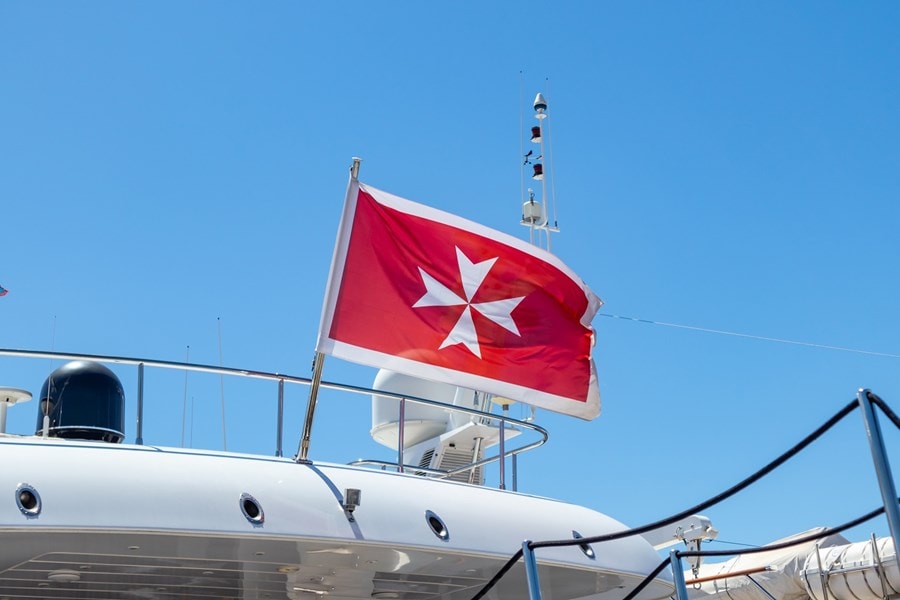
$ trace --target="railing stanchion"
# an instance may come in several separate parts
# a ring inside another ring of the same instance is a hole
[[[139,363],[138,366],[137,414],[136,427],[136,438],[135,443],[138,445],[143,445],[143,436],[142,432],[143,424],[143,390],[144,386],[143,382],[144,376],[144,363]]]
[[[401,397],[399,407],[399,418],[398,441],[398,473],[404,473],[404,464],[403,455],[404,449],[405,411],[406,399]]]
[[[670,564],[673,574],[673,581],[675,585],[676,599],[679,600],[688,600],[688,594],[685,582],[684,574],[678,550],[674,549],[670,551]]]
[[[523,555],[530,600],[541,600],[541,592],[536,560],[533,549],[530,546],[532,540],[526,540],[522,543]]]
[[[898,503],[897,494],[885,448],[880,426],[876,415],[873,409],[870,396],[871,392],[867,389],[859,389],[858,394],[858,399],[861,410],[885,509],[885,513],[895,548],[900,548],[900,507]],[[900,555],[896,555],[895,559],[900,565]]]
[[[282,378],[278,380],[278,394],[277,417],[276,446],[276,450],[275,457],[283,457],[283,423],[284,401],[284,379]]]
[[[511,457],[512,467],[512,491],[518,491],[517,486],[517,461],[518,453],[513,452]]]
[[[828,581],[829,573],[824,570],[823,567],[821,558],[820,545],[818,541],[815,544],[818,573],[819,571],[819,579],[822,591],[822,596],[823,600],[830,600],[830,595],[828,589]]]
[[[505,482],[505,465],[506,461],[505,446],[505,420],[501,419],[500,421],[499,436],[499,447],[500,459],[499,463],[500,467],[500,478],[499,487],[501,490],[506,489]]]
[[[876,537],[874,533],[871,533],[871,540],[873,557],[879,577],[883,598],[887,598],[889,596],[887,579],[885,567],[883,563],[878,549]]]

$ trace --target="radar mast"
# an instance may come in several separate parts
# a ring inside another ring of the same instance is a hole
[[[523,156],[522,171],[523,182],[529,176],[533,180],[541,183],[537,195],[534,187],[527,187],[527,195],[523,197],[521,225],[529,228],[530,242],[551,251],[551,233],[559,232],[556,217],[556,208],[552,167],[552,148],[550,142],[550,133],[548,105],[543,93],[537,93],[533,105],[535,118],[538,124],[530,128],[530,142],[537,145],[537,156],[533,147]],[[548,179],[550,184],[550,191],[548,196]],[[553,214],[551,219],[550,214],[551,210]],[[526,189],[523,183],[523,191]]]

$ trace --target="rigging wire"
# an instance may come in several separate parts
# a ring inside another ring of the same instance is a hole
[[[520,148],[519,159],[524,161],[520,168],[520,185],[521,205],[524,207],[525,203],[530,199],[526,192],[526,167],[531,151],[526,154],[524,149],[526,145],[524,135],[525,128],[524,105],[525,101],[524,92],[524,70],[519,70],[519,128]],[[529,229],[529,243],[534,244],[535,230],[534,223],[531,223]],[[523,225],[524,223],[524,208],[523,209]]]
[[[739,546],[751,548],[759,547],[758,545],[724,540],[717,538],[712,540],[705,540],[705,542],[712,543],[722,543],[720,544]]]
[[[224,374],[220,373],[219,377],[220,381],[220,398],[221,406],[222,426],[223,450],[227,450],[226,427],[225,402],[224,385]],[[217,317],[218,347],[219,363],[219,367],[223,367],[222,350],[222,344],[221,321],[220,317]]]
[[[524,111],[523,107],[524,101],[524,85],[523,80],[524,74],[521,69],[519,72],[519,119],[520,155],[521,158],[525,155],[524,146],[525,148],[524,135]],[[525,175],[524,164],[520,170],[520,188],[521,202],[524,203],[527,199],[525,191]]]
[[[188,375],[189,371],[185,368],[184,373],[184,380],[183,403],[182,419],[181,438],[181,447],[185,448],[185,428],[187,412],[188,384]],[[185,363],[190,363],[190,346],[187,344],[186,351]]]
[[[51,339],[50,344],[51,352],[55,351],[55,342],[57,323],[57,316],[53,314],[51,329]],[[51,372],[55,366],[53,358],[50,361]]]
[[[883,352],[802,341],[743,333],[689,325],[656,321],[628,316],[605,313],[597,313],[598,316],[647,324],[728,336],[793,345],[875,356],[891,358],[900,358],[900,354]]]

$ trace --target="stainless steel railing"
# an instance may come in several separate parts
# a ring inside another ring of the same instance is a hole
[[[323,388],[359,395],[369,396],[376,394],[381,397],[392,398],[400,402],[400,425],[397,463],[380,460],[359,460],[350,464],[396,468],[400,473],[409,468],[440,478],[445,478],[496,462],[500,465],[499,487],[506,489],[504,464],[509,456],[515,461],[517,455],[543,445],[549,438],[548,431],[534,423],[466,407],[455,406],[423,398],[409,396],[372,388],[322,380],[319,385]],[[403,415],[406,402],[433,406],[452,412],[460,412],[498,423],[500,439],[498,454],[447,471],[431,469],[403,464]],[[137,401],[135,431],[135,444],[144,444],[144,391],[145,371],[147,367],[214,374],[273,381],[277,382],[276,437],[276,456],[283,457],[284,399],[284,383],[310,386],[313,379],[280,373],[202,364],[119,356],[0,348],[0,356],[43,359],[80,360],[109,364],[132,365],[137,367]],[[530,430],[538,436],[538,440],[510,449],[506,449],[505,432],[508,427]],[[311,431],[311,423],[304,423],[304,431]]]

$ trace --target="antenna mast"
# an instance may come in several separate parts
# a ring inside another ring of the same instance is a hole
[[[532,168],[531,179],[541,182],[540,196],[536,197],[534,188],[528,188],[528,197],[523,199],[521,224],[530,228],[530,242],[535,244],[535,232],[545,231],[546,250],[551,251],[551,233],[559,232],[555,218],[551,225],[547,211],[542,203],[553,204],[555,217],[555,199],[551,188],[551,196],[548,200],[547,187],[547,177],[553,177],[552,172],[545,173],[544,165],[545,147],[550,148],[549,134],[550,130],[547,110],[548,105],[542,93],[538,93],[533,104],[538,125],[531,127],[531,142],[538,145],[538,155],[534,158],[534,149],[529,150],[523,157],[523,172],[529,164]]]

